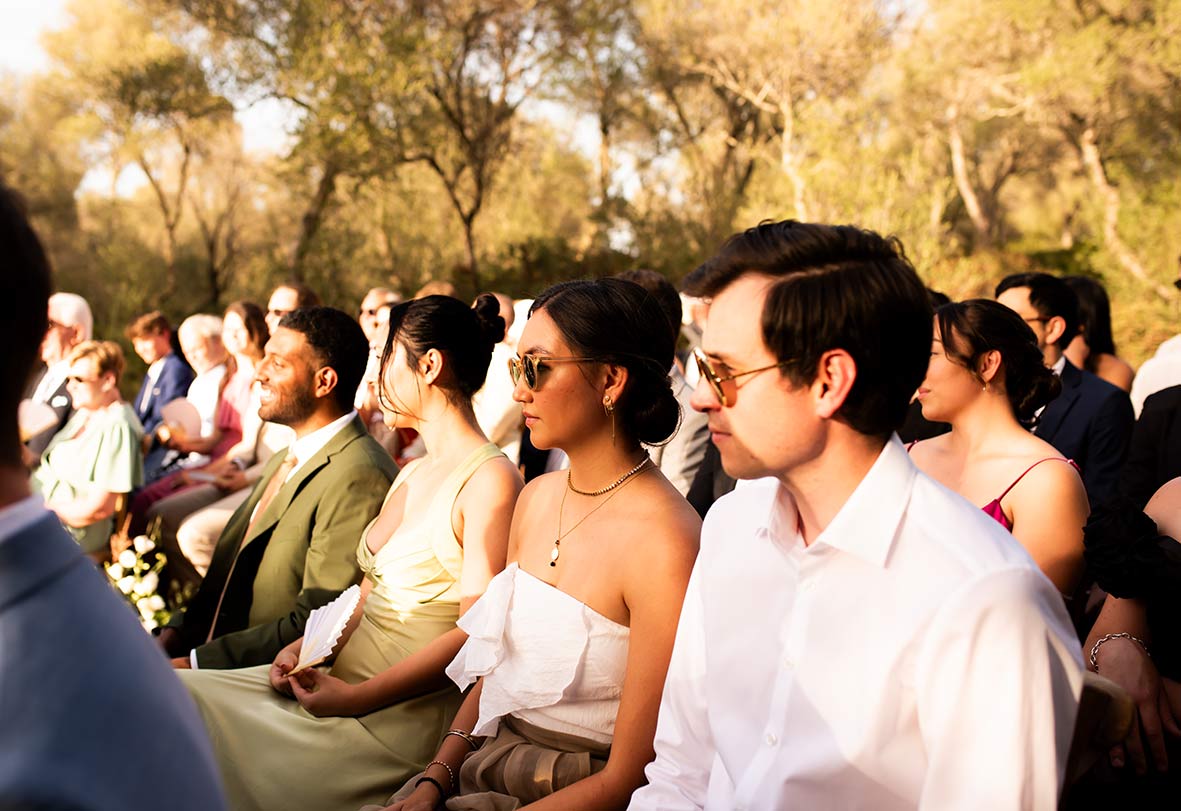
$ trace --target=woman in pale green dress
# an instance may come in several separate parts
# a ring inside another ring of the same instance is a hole
[[[73,348],[68,357],[67,387],[75,412],[46,448],[31,478],[33,488],[43,496],[49,509],[55,512],[86,553],[101,561],[108,556],[114,516],[121,498],[143,483],[142,428],[131,406],[121,400],[118,385],[124,366],[123,354],[118,344],[107,341],[86,341]]]
[[[232,809],[348,809],[382,799],[428,763],[462,697],[443,672],[466,638],[455,622],[504,566],[513,505],[523,484],[516,469],[480,431],[471,408],[471,395],[483,384],[493,346],[504,334],[495,298],[482,295],[472,310],[454,298],[434,296],[403,303],[392,310],[380,364],[379,400],[389,426],[416,428],[424,440],[429,454],[406,467],[394,482],[381,511],[359,538],[358,559],[364,572],[360,602],[340,639],[330,672],[309,669],[288,677],[298,660],[302,639],[280,651],[272,665],[229,671],[180,671],[207,723]]]

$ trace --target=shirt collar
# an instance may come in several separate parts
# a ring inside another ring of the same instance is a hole
[[[899,439],[895,434],[885,445],[871,468],[829,524],[814,541],[855,556],[873,565],[884,566],[909,501],[917,470]],[[786,488],[779,485],[773,498],[763,530],[774,539],[799,539],[798,515],[794,499]]]
[[[166,361],[167,356],[165,356],[152,363],[148,368],[147,375],[154,383],[159,378]]]
[[[320,428],[294,441],[288,449],[288,454],[295,456],[297,461],[293,472],[303,465],[306,461],[317,453],[341,430],[352,421],[357,414],[356,410],[351,410],[347,414]]]
[[[1066,355],[1062,355],[1051,367],[1051,369],[1057,376],[1061,377],[1067,361]]]

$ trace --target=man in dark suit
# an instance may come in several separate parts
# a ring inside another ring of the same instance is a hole
[[[226,807],[209,743],[193,703],[128,609],[37,496],[31,495],[21,456],[17,418],[18,402],[46,330],[50,273],[47,259],[13,193],[0,186],[0,320],[5,326],[5,350],[0,355],[0,637],[3,641],[0,675],[0,809],[75,809],[90,811],[159,808],[218,811]]]
[[[329,602],[361,577],[356,553],[362,530],[378,512],[397,469],[387,452],[367,433],[351,404],[367,362],[368,345],[360,328],[346,313],[323,306],[295,310],[284,317],[266,345],[266,355],[257,370],[262,419],[291,427],[295,433],[293,445],[272,457],[250,496],[231,517],[219,539],[208,572],[185,613],[159,635],[177,667],[231,668],[270,663],[282,648],[302,635],[310,611]]]
[[[92,338],[93,320],[88,303],[79,295],[60,292],[50,296],[48,303],[48,326],[41,344],[40,357],[46,367],[30,391],[29,400],[49,406],[57,417],[55,424],[29,438],[25,443],[34,457],[40,457],[55,434],[63,427],[73,413],[72,401],[65,385],[69,365],[66,359],[73,347]]]
[[[1036,336],[1046,364],[1060,376],[1063,392],[1042,411],[1034,432],[1079,465],[1090,502],[1093,508],[1115,494],[1119,473],[1126,457],[1134,419],[1130,398],[1123,390],[1070,363],[1062,353],[1079,330],[1078,304],[1074,293],[1061,279],[1044,273],[1023,273],[1007,276],[996,288],[996,300],[1012,309],[1028,323]]]
[[[132,405],[144,429],[145,457],[144,473],[145,483],[150,483],[161,475],[169,449],[161,443],[155,435],[163,420],[163,408],[169,403],[186,395],[195,375],[185,360],[173,351],[171,327],[166,317],[158,310],[138,317],[126,330],[126,335],[132,342],[135,352],[149,367]]]
[[[1142,508],[1163,484],[1181,475],[1181,385],[1166,388],[1148,396],[1133,430],[1127,458],[1120,476],[1119,492],[1131,499]]]

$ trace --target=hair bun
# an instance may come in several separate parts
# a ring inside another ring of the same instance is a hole
[[[506,330],[505,321],[500,314],[500,305],[498,299],[490,293],[481,293],[472,308],[478,320],[481,335],[489,344],[494,345],[504,340]]]

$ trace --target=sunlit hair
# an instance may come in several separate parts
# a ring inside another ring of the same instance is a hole
[[[184,343],[190,340],[215,341],[220,341],[222,332],[222,319],[212,314],[199,313],[187,317],[178,328],[178,336]]]
[[[110,341],[92,340],[83,342],[75,346],[68,354],[66,361],[70,364],[83,360],[93,360],[99,377],[110,373],[114,375],[115,381],[117,385],[125,368],[125,361],[122,349],[116,342]]]
[[[265,345],[269,339],[269,330],[266,323],[264,310],[252,301],[240,300],[232,303],[226,308],[225,314],[235,313],[242,320],[248,335],[248,344],[246,354],[256,361],[261,361],[265,353]]]
[[[131,340],[171,333],[170,323],[165,315],[160,311],[156,310],[140,316],[133,321],[125,330],[126,337]]]

